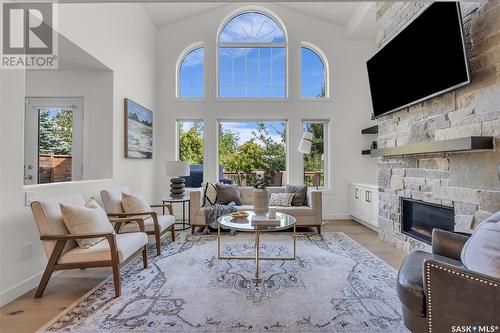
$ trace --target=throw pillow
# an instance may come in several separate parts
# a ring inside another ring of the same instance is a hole
[[[226,205],[233,201],[237,206],[241,205],[240,191],[239,190],[238,186],[234,184],[231,185],[219,183],[217,184],[216,185],[216,203],[217,203]]]
[[[290,207],[294,196],[296,194],[292,193],[271,193],[269,201],[269,206],[277,206]]]
[[[114,230],[103,208],[94,200],[90,199],[84,206],[80,206],[65,204],[60,204],[60,208],[62,215],[63,221],[68,230],[71,234],[98,233],[114,233]],[[100,237],[101,238],[81,239],[77,239],[78,247],[86,249],[105,239],[106,238]]]
[[[202,206],[205,207],[209,207],[214,205],[217,201],[217,196],[216,185],[206,182],[203,186],[204,189],[203,194],[203,199]]]
[[[122,193],[122,206],[125,213],[134,213],[151,212],[152,208],[151,207],[146,199],[143,194],[139,193],[130,194]],[[144,217],[148,217],[150,215],[144,215]]]
[[[498,278],[500,278],[500,211],[499,211],[482,222],[478,225],[471,236],[467,241],[464,246],[461,253],[461,259],[466,268],[470,270]]]
[[[286,185],[285,189],[285,193],[293,193],[295,194],[292,201],[291,205],[294,206],[304,206],[306,205],[307,195],[307,186],[303,185]]]

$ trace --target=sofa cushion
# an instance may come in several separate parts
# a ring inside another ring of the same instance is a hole
[[[295,217],[302,216],[313,216],[315,215],[313,209],[307,206],[298,206],[282,207],[274,206],[277,212],[281,212]]]
[[[77,247],[60,256],[59,263],[74,263],[90,261],[107,261],[111,260],[109,241],[105,240],[94,245],[87,249],[84,249]],[[117,234],[116,237],[117,248],[119,257],[119,262],[122,263],[142,247],[148,243],[148,238],[146,234],[138,232],[136,233],[129,233]]]
[[[463,268],[462,262],[442,256],[420,251],[416,251],[407,255],[400,268],[398,273],[397,288],[397,293],[402,304],[417,315],[421,317],[425,317],[426,311],[425,299],[423,285],[423,265],[425,260],[430,259],[440,261]]]
[[[269,205],[272,206],[290,207],[294,196],[294,193],[271,193],[270,196],[269,201]]]
[[[232,202],[233,202],[237,205],[241,205],[240,192],[238,186],[234,184],[230,185],[222,184],[223,183],[220,183],[216,184],[217,199],[216,201],[217,203],[226,205]]]
[[[307,186],[301,185],[291,185],[287,184],[285,188],[285,192],[288,193],[294,193],[294,197],[291,204],[293,206],[302,206],[306,205],[307,193]]]
[[[71,234],[102,233],[114,233],[114,230],[103,208],[94,200],[90,199],[86,204],[81,206],[77,205],[66,204],[60,203],[60,208],[64,223]],[[105,239],[102,237],[98,238],[82,239],[77,239],[78,246],[81,248],[88,248]]]
[[[169,227],[175,223],[175,217],[171,215],[157,215],[158,223],[160,227],[160,232],[162,232]],[[120,229],[120,232],[138,232],[140,231],[138,223],[133,222],[124,224]],[[154,231],[154,222],[152,217],[147,217],[149,218],[144,219],[145,232]]]
[[[461,253],[461,259],[467,269],[484,274],[498,278],[500,278],[500,211],[486,219],[477,226],[472,235],[467,241],[464,246]]]

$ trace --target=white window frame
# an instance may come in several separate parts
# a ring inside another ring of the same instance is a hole
[[[203,42],[196,42],[191,44],[183,50],[178,58],[176,63],[175,78],[175,96],[177,100],[188,101],[202,101],[206,100],[207,96],[207,74],[206,65],[207,61],[206,50],[205,46]],[[184,97],[180,96],[181,76],[181,67],[185,59],[191,52],[196,50],[202,48],[203,50],[203,96],[199,97]]]
[[[320,48],[313,44],[309,42],[303,41],[300,48],[300,68],[299,73],[300,81],[300,99],[309,101],[330,99],[330,83],[329,76],[330,78],[329,64],[326,56]],[[324,74],[325,96],[321,97],[306,97],[302,96],[302,48],[306,48],[315,53],[319,58],[322,62],[324,67]]]
[[[301,134],[304,130],[304,126],[307,124],[323,124],[323,128],[324,144],[323,142],[324,150],[324,157],[323,161],[324,167],[324,185],[322,188],[320,185],[319,189],[324,191],[328,191],[331,189],[330,182],[330,165],[329,160],[330,144],[329,125],[330,121],[327,119],[303,119],[301,125]],[[304,171],[305,173],[304,164],[304,155],[302,158],[302,184],[304,184]]]
[[[288,35],[284,25],[277,15],[266,8],[262,7],[243,7],[227,16],[219,27],[217,34],[216,47],[216,99],[219,101],[248,101],[271,100],[283,100],[289,98],[289,66],[288,43]],[[285,97],[220,97],[220,84],[219,71],[220,63],[219,54],[220,48],[285,48]],[[240,15],[246,13],[256,13],[264,15],[268,17],[278,25],[284,34],[285,42],[271,42],[267,43],[259,42],[220,42],[220,37],[222,32],[226,26],[231,20]]]

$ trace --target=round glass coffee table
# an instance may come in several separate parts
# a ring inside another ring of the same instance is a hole
[[[296,260],[296,220],[294,217],[284,213],[276,212],[276,219],[270,219],[268,215],[257,215],[251,211],[245,211],[249,214],[247,218],[241,219],[242,218],[235,219],[230,215],[225,215],[218,218],[217,247],[217,251],[218,259],[248,259],[255,260],[256,264],[256,271],[255,275],[256,279],[259,279],[259,260]],[[245,232],[255,232],[255,256],[221,256],[221,226],[227,228]],[[293,255],[289,257],[275,256],[277,257],[260,257],[260,233],[265,232],[271,232],[284,230],[293,228],[293,232],[292,236],[293,240]]]

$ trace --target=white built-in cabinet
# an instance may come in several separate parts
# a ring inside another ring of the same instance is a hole
[[[375,230],[378,230],[378,186],[373,184],[354,183],[349,185],[349,190],[350,212],[353,219]]]

